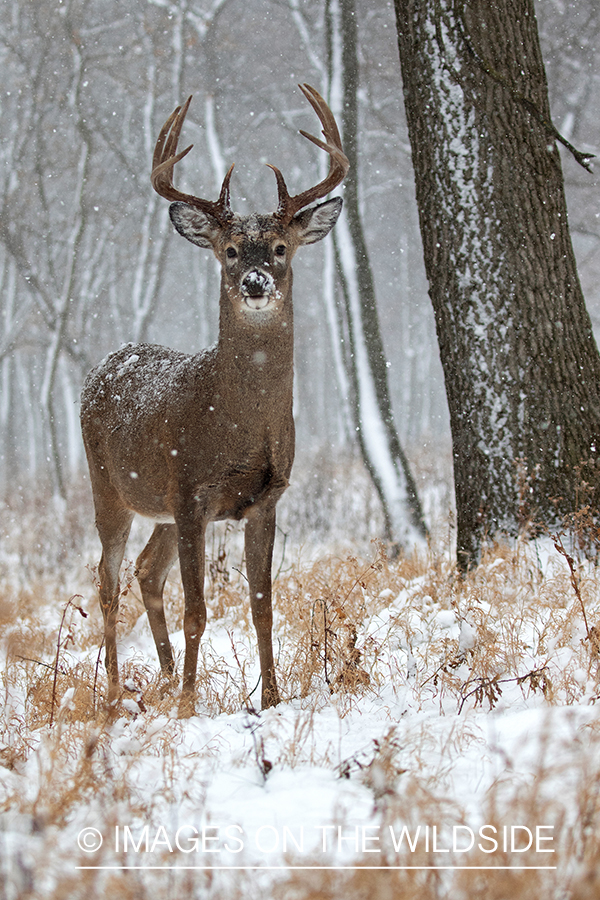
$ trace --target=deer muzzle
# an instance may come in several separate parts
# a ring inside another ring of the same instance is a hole
[[[270,297],[274,290],[275,284],[272,276],[259,269],[251,269],[243,278],[241,282],[241,292],[244,297],[246,304],[253,309],[262,309],[269,303]]]

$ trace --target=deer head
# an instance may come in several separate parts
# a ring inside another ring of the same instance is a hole
[[[151,181],[154,188],[161,196],[171,201],[170,216],[177,231],[189,241],[201,247],[212,249],[222,268],[222,288],[238,318],[245,318],[256,324],[255,312],[264,313],[260,318],[268,321],[270,314],[280,311],[291,290],[291,261],[299,245],[315,243],[325,237],[334,225],[341,211],[342,199],[334,198],[307,210],[307,205],[325,196],[343,180],[350,165],[342,149],[339,132],[332,113],[325,101],[315,89],[306,84],[299,86],[317,114],[323,127],[324,141],[301,130],[302,135],[331,155],[328,176],[315,186],[293,197],[289,195],[283,175],[275,166],[268,166],[275,172],[279,198],[277,210],[273,214],[241,216],[233,212],[230,205],[230,183],[233,166],[227,171],[217,201],[211,201],[178,191],[173,184],[173,167],[192,149],[192,145],[178,153],[177,147],[182,127],[191,101],[191,97],[168,118],[159,135],[154,154]]]

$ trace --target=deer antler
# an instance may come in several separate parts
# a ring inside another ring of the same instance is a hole
[[[173,170],[176,163],[189,153],[193,144],[177,154],[177,146],[180,134],[192,97],[191,95],[183,106],[178,106],[165,122],[159,134],[154,151],[151,176],[151,182],[154,189],[159,195],[170,201],[182,201],[212,216],[223,226],[233,215],[230,205],[229,183],[234,166],[230,167],[223,180],[218,201],[210,201],[178,191],[173,185]]]
[[[298,86],[312,106],[320,120],[323,127],[322,131],[325,141],[313,136],[302,130],[299,132],[307,139],[330,154],[330,166],[328,176],[317,185],[293,197],[289,195],[282,173],[275,166],[269,165],[276,175],[279,199],[279,204],[275,215],[282,220],[283,224],[287,225],[295,214],[312,202],[325,196],[345,179],[349,166],[349,162],[342,148],[340,135],[332,112],[324,99],[315,88],[305,83]]]

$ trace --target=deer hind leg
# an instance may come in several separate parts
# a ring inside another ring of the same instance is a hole
[[[116,640],[116,626],[120,595],[119,573],[134,514],[129,509],[120,509],[116,511],[112,508],[101,511],[97,506],[96,523],[102,546],[102,553],[99,565],[99,597],[104,621],[105,643],[105,662],[108,679],[108,702],[112,703],[117,698],[119,685]]]
[[[182,690],[179,707],[179,718],[188,717],[194,715],[195,685],[199,645],[206,626],[206,607],[204,599],[205,542],[206,522],[195,514],[195,508],[183,512],[177,519],[178,548],[182,581],[185,600],[184,622],[185,652]]]
[[[272,644],[272,578],[271,571],[276,519],[274,507],[262,510],[254,510],[247,521],[245,529],[245,545],[247,573],[250,589],[250,599],[253,620],[257,634],[262,684],[261,704],[263,709],[277,705],[280,701],[275,675]]]
[[[169,677],[174,674],[174,662],[164,614],[163,589],[168,574],[177,556],[177,532],[174,524],[157,524],[148,542],[136,561],[136,573],[157,651],[162,672]]]

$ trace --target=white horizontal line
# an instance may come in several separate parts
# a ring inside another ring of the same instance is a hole
[[[152,866],[87,866],[83,865],[75,867],[80,870],[203,870],[325,870],[374,870],[381,871],[404,870],[481,870],[496,871],[507,870],[512,871],[535,870],[555,870],[558,866],[355,866],[267,866],[263,865],[221,866],[192,866],[174,865]]]

